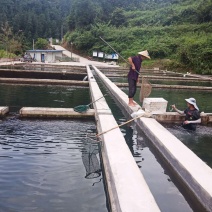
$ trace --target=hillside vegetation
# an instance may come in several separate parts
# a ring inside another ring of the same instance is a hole
[[[38,40],[38,38],[61,38],[65,33],[64,42],[67,44],[73,43],[74,50],[81,54],[91,56],[93,50],[99,50],[108,53],[112,53],[110,48],[103,43],[99,38],[100,35],[115,48],[122,56],[126,58],[142,50],[147,49],[152,57],[152,61],[146,61],[143,65],[150,66],[160,66],[171,69],[178,69],[195,73],[212,74],[212,0],[97,0],[50,0],[46,1],[38,0],[0,0],[0,44],[1,56],[4,52],[9,52],[17,55],[22,53],[27,49],[32,48],[32,40]]]
[[[130,1],[132,5],[122,3],[121,7],[116,6],[117,1],[114,6],[106,16],[106,18],[102,18],[103,9],[100,4],[94,3],[93,7],[91,1],[87,1],[86,7],[82,7],[86,1],[78,1],[73,5],[69,20],[70,32],[66,34],[65,38],[67,42],[74,42],[75,48],[91,55],[93,50],[101,50],[111,54],[111,49],[104,44],[99,38],[100,35],[113,46],[122,56],[126,58],[144,49],[148,49],[153,60],[147,63],[160,65],[175,69],[178,68],[185,71],[190,71],[194,73],[212,74],[212,4],[211,0],[201,1],[191,0],[177,1],[142,1],[143,5]],[[90,17],[86,12],[81,9],[91,11]]]

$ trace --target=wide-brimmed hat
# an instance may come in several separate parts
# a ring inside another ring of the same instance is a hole
[[[143,56],[149,59],[151,59],[147,50],[139,52],[138,53],[138,54]]]
[[[191,104],[198,110],[199,110],[198,105],[197,107],[196,100],[193,98],[188,98],[190,99],[185,99],[187,103],[188,102],[190,104]]]

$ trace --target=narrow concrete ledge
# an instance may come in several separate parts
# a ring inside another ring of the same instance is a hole
[[[187,89],[202,90],[212,91],[212,87],[196,86],[191,86],[175,85],[171,85],[155,84],[151,84],[152,86],[152,88],[160,88],[175,89]],[[117,85],[119,87],[128,87],[128,83],[117,83],[116,81],[115,85]],[[141,86],[141,83],[138,83],[138,87]]]
[[[109,195],[110,205],[110,211],[117,212],[155,212],[160,211],[156,203],[154,198],[151,193],[148,186],[145,181],[143,176],[136,163],[133,157],[119,128],[117,128],[112,131],[101,136],[102,154],[102,159],[104,167],[104,171],[106,178],[107,190]],[[95,113],[98,131],[100,133],[118,125],[114,118],[104,98],[101,99],[101,100],[94,103]],[[90,89],[93,102],[96,98],[97,99],[103,95],[100,90],[95,80],[92,75],[91,70],[87,67]]]
[[[155,114],[154,117],[158,122],[163,123],[182,123],[184,121],[185,117],[185,115],[180,115],[179,113],[175,112],[165,112],[167,113],[159,114]],[[212,114],[210,113],[201,113],[201,124],[204,125],[211,124],[212,122]]]
[[[9,107],[0,107],[0,117],[4,117],[9,111]]]
[[[29,74],[63,74],[63,75],[67,74],[71,75],[69,74],[74,74],[83,75],[83,77],[86,73],[87,75],[86,70],[87,69],[81,70],[65,70],[63,66],[63,68],[61,67],[59,71],[59,69],[54,71],[50,70],[38,70],[34,69],[33,71],[33,69],[29,70],[11,69],[0,69],[0,73],[5,74],[3,73],[7,74],[9,71],[9,73],[22,74],[20,73]]]
[[[190,77],[179,77],[163,76],[151,76],[149,75],[144,77],[151,80],[152,79],[159,80],[163,81],[168,79],[170,81],[185,81],[200,82],[208,82],[212,81],[212,78],[208,77],[209,78],[193,78],[189,76],[191,75],[187,75]]]
[[[0,78],[0,83],[4,83],[21,84],[29,84],[48,85],[56,85],[73,86],[83,86],[88,87],[89,83],[86,81],[68,80],[59,80],[41,79],[35,79],[17,78]]]
[[[146,75],[144,75],[144,77],[150,80],[157,80],[162,81],[166,80],[173,81],[182,81],[186,82],[184,81],[199,82],[211,82],[212,80],[212,78],[203,78],[181,77],[164,76]],[[128,71],[124,74],[118,74],[114,71],[115,72],[111,73],[104,74],[108,77],[126,77],[128,72]],[[141,72],[141,74],[144,74],[144,72]],[[162,75],[162,73],[160,74]],[[141,76],[140,77],[141,79]]]
[[[195,154],[188,148],[178,139],[173,135],[153,118],[142,118],[137,119],[137,124],[142,130],[149,138],[151,142],[154,147],[158,152],[163,160],[166,161],[167,166],[169,167],[181,182],[188,191],[190,197],[194,199],[193,203],[196,205],[196,203],[200,204],[203,209],[207,211],[212,211],[212,169],[207,165]],[[128,106],[128,98],[126,94],[122,91],[103,74],[95,67],[93,67],[95,71],[110,91],[116,98],[129,114],[132,114],[133,108]]]
[[[20,109],[19,113],[21,118],[94,118],[95,113],[94,109],[89,109],[87,112],[83,113],[79,113],[74,111],[73,108],[54,108],[32,107],[24,107]]]

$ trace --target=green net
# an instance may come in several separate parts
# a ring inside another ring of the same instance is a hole
[[[74,111],[77,112],[82,113],[86,112],[89,108],[89,106],[87,105],[80,105],[75,107],[74,106]]]

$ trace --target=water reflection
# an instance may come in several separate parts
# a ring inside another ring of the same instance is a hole
[[[187,212],[192,210],[182,195],[173,183],[170,178],[162,167],[158,162],[154,155],[152,153],[147,145],[149,141],[142,131],[133,123],[131,126],[125,126],[123,131],[125,135],[124,135],[127,144],[134,157],[134,158],[144,177],[161,211],[166,212]]]

